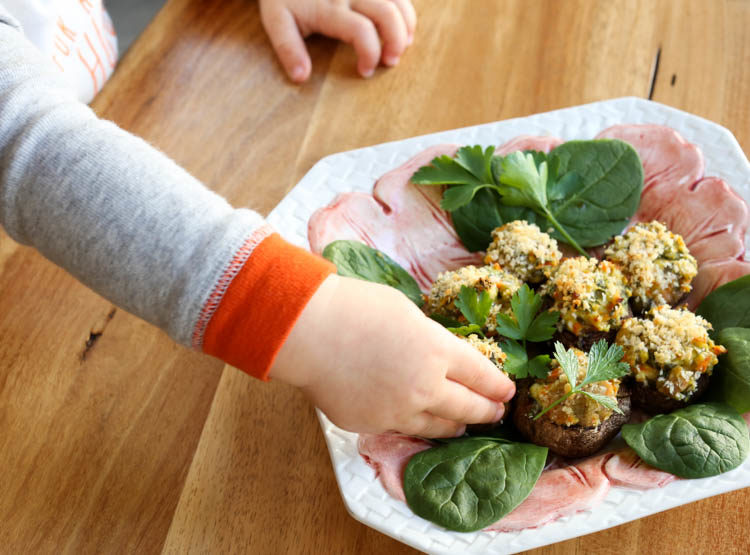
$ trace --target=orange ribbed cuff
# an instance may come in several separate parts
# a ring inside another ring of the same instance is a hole
[[[335,265],[285,241],[277,234],[272,234],[259,244],[228,287],[216,311],[207,326],[203,340],[203,350],[260,379],[267,380],[268,374],[277,354],[307,303],[327,276],[336,272]]]

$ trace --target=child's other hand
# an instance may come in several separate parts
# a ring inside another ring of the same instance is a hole
[[[335,424],[350,431],[379,433],[393,430],[426,437],[448,437],[462,434],[466,424],[497,421],[502,415],[504,401],[509,401],[515,392],[515,385],[487,359],[471,346],[423,315],[419,309],[400,292],[385,286],[333,275],[326,279],[304,310],[271,369],[271,377],[301,387]]]
[[[260,0],[260,6],[262,22],[275,51],[291,80],[295,82],[303,82],[309,77],[311,70],[311,61],[303,39],[313,33],[319,33],[351,44],[356,50],[358,71],[364,77],[371,76],[380,61],[387,66],[395,66],[407,46],[412,42],[416,24],[416,13],[410,0]]]

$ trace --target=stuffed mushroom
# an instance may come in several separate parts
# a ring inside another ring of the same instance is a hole
[[[481,338],[476,334],[471,334],[467,336],[458,336],[462,339],[467,342],[491,361],[498,369],[504,373],[504,361],[506,360],[507,356],[493,338]]]
[[[528,284],[539,284],[548,278],[552,270],[559,265],[562,255],[558,247],[557,241],[542,231],[534,224],[530,224],[523,220],[517,220],[505,224],[495,229],[492,233],[492,241],[486,252],[484,260],[485,264],[496,264]]]
[[[456,270],[440,273],[433,285],[425,303],[425,312],[429,315],[436,315],[462,322],[466,320],[455,303],[463,285],[474,289],[478,292],[487,291],[493,299],[493,304],[487,322],[487,329],[494,330],[496,323],[496,316],[498,312],[510,313],[510,299],[523,283],[515,276],[501,269],[491,266],[477,267],[469,265]]]
[[[714,367],[718,362],[718,356],[726,352],[724,347],[715,343],[707,334],[712,328],[710,323],[686,309],[673,309],[667,306],[660,306],[652,309],[647,318],[632,318],[625,321],[616,338],[616,343],[622,347],[624,352],[623,361],[629,364],[634,381],[633,390],[633,403],[649,413],[664,413],[678,409],[697,399],[705,390]]]
[[[509,378],[513,379],[515,377],[505,372],[504,365],[507,356],[493,338],[481,338],[476,334],[471,334],[467,336],[458,336],[462,339],[467,342],[485,356],[502,372],[506,374]],[[489,433],[496,428],[504,423],[505,417],[510,413],[509,408],[511,403],[504,403],[505,408],[504,417],[499,422],[487,424],[471,424],[467,425],[467,431],[471,434],[476,434]]]
[[[611,341],[624,320],[631,315],[628,303],[630,292],[626,278],[615,264],[606,260],[600,261],[594,258],[577,257],[564,260],[541,290],[550,300],[550,310],[560,312],[558,324],[558,338],[568,347],[572,346],[588,351],[595,342],[601,339]]]
[[[606,259],[619,265],[629,281],[632,292],[631,303],[635,314],[643,314],[653,307],[666,304],[672,306],[678,304],[690,292],[692,279],[696,276],[698,268],[697,261],[689,252],[682,237],[673,233],[657,220],[649,223],[638,223],[622,236],[617,236],[605,252]]]
[[[536,444],[546,446],[552,451],[564,457],[583,457],[596,452],[618,433],[630,417],[630,400],[628,387],[619,379],[615,379],[588,384],[582,387],[587,392],[608,397],[618,404],[621,414],[580,393],[576,393],[551,408],[540,417],[536,418],[540,413],[558,401],[571,390],[567,377],[554,359],[549,374],[546,379],[526,380],[519,384],[514,415],[514,423],[520,432],[530,441]],[[587,355],[576,348],[575,352],[579,362],[579,382],[585,377],[588,361]]]

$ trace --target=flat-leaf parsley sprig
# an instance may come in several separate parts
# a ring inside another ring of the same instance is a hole
[[[571,387],[570,391],[548,406],[534,417],[535,421],[547,412],[573,395],[577,393],[583,394],[609,409],[622,414],[617,402],[606,396],[592,393],[582,389],[585,385],[622,377],[630,372],[628,364],[621,362],[623,351],[619,345],[613,344],[608,346],[606,340],[602,339],[593,345],[588,355],[588,364],[585,378],[578,384],[579,361],[574,349],[565,350],[564,346],[559,342],[555,342],[555,357],[566,376]]]
[[[549,355],[540,355],[529,360],[527,352],[527,341],[534,342],[543,342],[552,338],[555,331],[555,325],[559,317],[559,313],[552,311],[544,311],[540,312],[543,300],[541,296],[535,293],[527,284],[523,284],[519,290],[513,295],[510,302],[511,306],[512,316],[499,312],[497,316],[496,329],[497,333],[507,338],[499,342],[501,347],[508,357],[505,363],[505,370],[519,378],[525,378],[531,376],[538,378],[546,377],[550,360]]]
[[[423,185],[452,185],[445,192],[441,201],[441,209],[451,212],[469,203],[481,188],[490,188],[495,190],[499,193],[498,183],[493,175],[492,164],[495,149],[491,146],[484,149],[478,145],[460,147],[456,153],[455,158],[445,155],[433,159],[430,165],[421,167],[412,177],[412,182]]]
[[[513,152],[502,158],[500,165],[502,172],[499,176],[500,185],[499,190],[505,204],[530,208],[540,215],[546,217],[550,223],[572,247],[585,257],[589,257],[589,255],[557,220],[550,209],[547,195],[548,173],[547,161],[543,160],[537,164],[537,160],[531,153]]]
[[[505,156],[495,155],[493,146],[483,149],[480,145],[460,147],[454,158],[444,155],[433,159],[430,165],[421,167],[412,177],[412,182],[421,185],[449,185],[442,198],[441,207],[449,213],[470,203],[478,191],[484,188],[492,189],[500,194],[505,205],[529,208],[547,220],[571,246],[584,256],[590,256],[558,221],[551,211],[547,193],[548,185],[556,182],[557,175],[556,166],[549,170],[546,153],[538,152],[514,152]],[[576,176],[572,174],[561,177],[566,180]]]
[[[510,303],[513,316],[498,312],[496,329],[499,334],[511,339],[522,341],[525,348],[527,340],[533,342],[541,342],[551,339],[555,331],[555,324],[559,318],[559,313],[552,311],[544,311],[539,314],[543,300],[542,296],[535,293],[525,282],[512,297]]]
[[[486,290],[480,292],[473,288],[463,285],[460,290],[457,298],[455,302],[456,306],[467,320],[468,324],[463,324],[462,322],[436,314],[429,316],[454,334],[465,336],[472,334],[477,334],[484,337],[483,329],[485,328],[494,299],[492,295]]]

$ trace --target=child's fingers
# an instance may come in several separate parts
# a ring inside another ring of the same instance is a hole
[[[298,83],[305,81],[309,76],[311,69],[311,61],[304,42],[293,15],[286,8],[275,3],[263,3],[261,13],[262,22],[277,55],[291,80]]]
[[[416,28],[417,20],[417,14],[410,0],[389,0],[392,2],[398,7],[405,21],[407,29],[407,45],[412,43]]]
[[[478,352],[472,351],[453,363],[446,374],[448,378],[465,386],[490,399],[498,401],[509,401],[515,393],[515,384],[488,359]]]
[[[438,417],[461,423],[470,424],[496,422],[501,418],[504,412],[503,404],[489,399],[455,382],[446,380],[442,389],[439,402],[428,409],[430,413]]]
[[[370,77],[373,73],[379,62],[381,55],[381,46],[379,36],[373,22],[363,15],[352,10],[338,7],[325,10],[318,18],[318,31],[330,37],[339,39],[353,46],[358,57],[358,71],[364,77]]]
[[[383,42],[382,51],[382,60],[385,65],[396,66],[400,57],[406,48],[408,39],[408,33],[406,23],[401,12],[395,4],[387,0],[354,0],[351,5],[352,9],[368,17],[376,26]]]
[[[456,437],[462,435],[466,429],[465,425],[449,420],[437,417],[428,413],[424,412],[413,417],[408,425],[399,430],[403,433],[410,435],[414,435],[429,438],[437,438]]]

